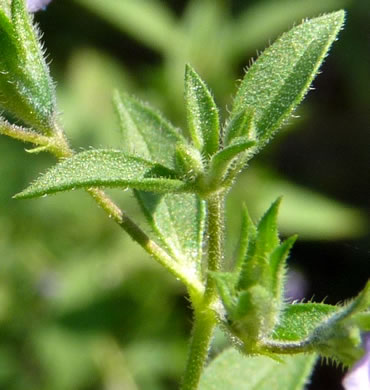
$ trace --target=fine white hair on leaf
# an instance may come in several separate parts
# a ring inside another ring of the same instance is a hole
[[[33,13],[46,8],[46,6],[53,0],[27,0],[27,10],[32,13]]]

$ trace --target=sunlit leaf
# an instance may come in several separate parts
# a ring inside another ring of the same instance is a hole
[[[219,135],[220,131],[219,126],[219,121],[218,110],[212,96],[205,83],[200,78],[198,74],[187,64],[185,75],[185,99],[189,132],[192,138],[195,147],[204,153],[205,157],[213,155],[218,150],[219,142]]]
[[[233,116],[248,107],[255,109],[255,122],[258,136],[261,142],[261,146],[268,141],[301,101],[307,92],[325,57],[331,45],[335,39],[344,22],[344,11],[340,11],[307,21],[286,33],[264,52],[249,69],[245,76],[235,97],[232,112]]]
[[[163,193],[166,192],[181,192],[187,190],[186,184],[175,177],[174,172],[163,166],[136,157],[128,156],[121,151],[113,150],[93,150],[80,153],[70,158],[65,160],[53,167],[22,192],[14,196],[17,198],[29,198],[36,197],[57,192],[70,190],[76,188],[105,187],[132,188]]]
[[[150,225],[170,253],[178,260],[193,266],[195,263],[199,272],[202,250],[204,223],[204,204],[197,196],[190,194],[157,194],[139,191],[134,191]],[[159,162],[169,167],[174,167],[174,156],[176,144],[182,144],[186,142],[177,130],[157,112],[147,105],[125,95],[121,96],[116,92],[114,98],[115,107],[118,114],[123,140],[123,149],[128,153],[134,153],[148,160]]]
[[[17,45],[17,68],[8,70],[13,78],[14,87],[22,102],[18,104],[14,112],[21,119],[38,129],[50,132],[54,118],[55,110],[55,96],[54,85],[50,77],[48,68],[46,64],[41,46],[39,42],[39,34],[36,28],[32,23],[32,19],[25,8],[25,4],[23,0],[13,0],[11,9],[12,13],[12,23]]]
[[[299,303],[293,304],[287,306],[282,315],[278,327],[274,330],[273,337],[278,340],[293,341],[301,340],[308,336],[321,322],[336,312],[340,310],[340,307],[319,303]]]
[[[120,95],[117,91],[114,96],[114,105],[119,118],[119,122],[123,140],[122,145],[122,149],[128,154],[138,156],[154,162],[160,163],[170,168],[175,168],[175,163],[174,159],[175,153],[175,147],[178,142],[185,142],[179,131],[170,122],[166,120],[156,111],[152,107],[126,95]]]
[[[196,266],[197,271],[200,272],[203,240],[205,211],[204,202],[195,195],[191,194],[165,194],[161,195],[152,193],[141,192],[137,192],[137,196],[147,218],[153,229],[172,255],[181,262],[189,265],[189,268]]]

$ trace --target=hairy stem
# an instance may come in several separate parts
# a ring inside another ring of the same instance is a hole
[[[208,238],[208,272],[215,272],[220,270],[221,265],[223,258],[224,216],[224,194],[217,194],[212,196],[207,200]],[[207,273],[207,280],[205,297],[208,303],[212,304],[217,297],[216,286],[213,278],[209,277]]]
[[[216,324],[216,316],[213,310],[209,308],[205,308],[204,310],[199,309],[195,311],[191,342],[188,354],[188,358],[185,372],[181,389],[184,390],[194,390],[198,389],[199,381],[205,365],[213,335],[213,331]]]
[[[214,306],[217,300],[217,296],[216,286],[213,280],[207,271],[206,280],[206,290],[200,302],[193,302],[194,310],[194,322],[186,367],[181,390],[194,390],[198,389],[200,378],[207,360],[214,329],[217,323],[217,318]],[[207,199],[207,215],[208,237],[208,271],[219,271],[223,257],[223,217],[224,195],[217,194]]]
[[[190,295],[195,296],[202,295],[204,288],[200,280],[193,275],[190,271],[179,264],[164,250],[148,237],[144,231],[127,215],[99,188],[90,188],[86,190],[103,210],[136,242],[149,254],[158,262],[171,272],[175,277],[183,282],[188,287]],[[48,151],[60,160],[73,156],[74,152],[68,143],[63,130],[56,122],[52,132],[53,136],[44,136],[33,130],[14,125],[1,119],[0,124],[0,133],[21,141],[33,143],[37,147],[30,152]]]

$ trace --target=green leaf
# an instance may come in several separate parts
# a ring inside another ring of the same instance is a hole
[[[201,274],[201,266],[205,217],[205,206],[203,201],[197,196],[193,194],[163,194],[163,195],[139,191],[135,191],[136,195],[147,219],[150,225],[168,251],[179,262],[186,265],[189,270],[193,269],[200,277]]]
[[[224,140],[224,144],[227,145],[236,137],[248,137],[252,140],[255,140],[254,115],[254,110],[246,108],[232,118],[227,125],[225,131]]]
[[[274,202],[263,216],[259,222],[257,227],[256,250],[255,255],[259,256],[264,257],[274,249],[280,242],[278,232],[278,213],[281,201],[281,197]]]
[[[275,269],[271,268],[271,262],[270,255],[278,246],[280,242],[278,234],[278,227],[277,223],[278,211],[281,200],[281,197],[274,202],[263,216],[258,224],[256,236],[251,245],[248,251],[248,255],[244,260],[239,282],[239,288],[244,289],[254,284],[260,284],[266,286],[272,294],[272,283],[275,271]]]
[[[309,304],[293,305],[288,306],[280,321],[278,328],[271,334],[274,339],[279,338],[278,342],[274,345],[273,341],[267,342],[271,351],[279,351],[283,350],[293,352],[296,347],[295,352],[315,351],[321,355],[342,363],[345,367],[352,364],[361,357],[362,353],[361,342],[361,330],[367,329],[368,325],[366,318],[366,313],[369,309],[370,303],[370,281],[356,298],[342,307],[308,303]],[[283,343],[287,340],[293,343]],[[294,340],[298,342],[294,345]]]
[[[113,100],[118,117],[123,139],[123,149],[127,154],[137,156],[155,162],[159,163],[170,168],[175,168],[175,155],[176,143],[186,143],[179,130],[166,120],[156,111],[148,105],[141,102],[127,95],[120,95],[116,90]]]
[[[218,110],[212,96],[205,83],[200,78],[198,74],[187,64],[185,74],[185,100],[187,112],[187,117],[190,134],[195,147],[203,153],[207,157],[211,156],[218,150],[219,144],[219,135],[220,131],[219,126],[219,121]]]
[[[370,332],[370,311],[365,312],[359,313],[358,313],[353,316],[355,322],[362,331],[366,332]]]
[[[27,11],[23,0],[13,0],[11,6],[11,20],[2,12],[0,12],[0,45],[2,53],[0,60],[0,105],[16,117],[35,129],[47,134],[52,132],[55,113],[55,97],[54,86],[49,74],[48,68],[43,57],[43,53],[39,41],[38,32],[32,23],[32,18]]]
[[[264,52],[250,68],[246,74],[236,95],[233,106],[232,116],[236,115],[246,108],[253,108],[255,112],[255,122],[258,136],[261,142],[261,146],[267,142],[303,99],[320,67],[331,45],[342,27],[344,20],[344,11],[338,11],[307,21],[284,34],[270,47]]]
[[[297,238],[297,235],[291,237],[286,240],[281,244],[271,253],[270,260],[270,267],[272,278],[272,291],[276,300],[282,303],[284,287],[285,278],[286,270],[286,261],[289,255],[289,253]]]
[[[295,304],[291,304],[286,307],[280,318],[279,324],[275,329],[273,333],[273,338],[277,340],[288,341],[298,341],[308,337],[313,330],[321,323],[335,313],[340,311],[340,307],[319,303],[299,303]]]
[[[241,272],[243,264],[247,256],[251,251],[255,244],[255,240],[257,232],[256,228],[252,220],[249,215],[247,207],[244,204],[242,214],[242,223],[240,231],[239,245],[237,255],[236,257],[235,270],[238,274]]]
[[[189,269],[195,268],[195,272],[199,273],[202,253],[205,213],[204,204],[195,194],[163,194],[159,195],[147,192],[135,191],[136,196],[147,220],[157,236],[174,258],[182,263],[186,263]],[[174,127],[159,114],[147,105],[125,95],[121,96],[116,92],[114,96],[114,104],[119,117],[123,138],[123,148],[128,153],[134,153],[141,157],[154,162],[160,162],[167,167],[174,168],[175,164],[174,158],[176,146],[185,145],[186,141]]]
[[[211,160],[209,171],[209,179],[210,183],[221,183],[229,169],[231,169],[235,166],[234,162],[241,159],[245,162],[246,158],[246,154],[253,155],[253,148],[256,144],[255,141],[251,141],[248,137],[238,137],[233,139],[233,142],[228,146],[218,152],[214,154]]]
[[[204,169],[201,153],[191,145],[188,145],[184,143],[179,143],[176,147],[176,171],[180,174],[185,176],[191,180],[196,179],[199,175],[203,175]]]
[[[316,355],[312,354],[306,355],[287,357],[279,356],[280,362],[271,359],[267,357],[245,357],[234,349],[227,349],[214,359],[206,369],[201,379],[200,383],[199,390],[268,390],[276,389],[293,390],[303,389],[308,380],[316,360]]]
[[[228,272],[213,272],[209,274],[215,280],[219,294],[225,307],[227,311],[227,315],[233,317],[233,313],[234,313],[237,302],[236,295],[236,286],[238,277],[238,273]]]
[[[137,157],[127,156],[124,152],[115,150],[92,150],[83,152],[63,161],[50,169],[26,189],[14,197],[19,198],[29,198],[36,197],[61,191],[65,191],[77,188],[104,187],[134,188],[146,191],[152,191],[161,193],[170,192],[183,192],[189,190],[189,186],[185,183],[177,179],[173,171],[161,165],[153,163]]]

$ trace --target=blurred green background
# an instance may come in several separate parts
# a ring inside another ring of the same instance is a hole
[[[283,235],[299,232],[300,238],[290,258],[291,267],[304,275],[307,287],[304,297],[333,304],[355,295],[363,286],[369,274],[368,217],[369,213],[370,77],[370,8],[368,0],[168,0],[54,0],[46,11],[35,15],[40,27],[58,92],[60,117],[73,146],[78,148],[119,146],[120,136],[111,103],[112,89],[118,88],[136,95],[158,107],[178,126],[184,126],[183,75],[185,63],[191,63],[210,86],[225,117],[237,84],[250,60],[280,34],[305,18],[343,7],[348,10],[347,23],[314,84],[315,88],[274,142],[253,162],[230,195],[228,225],[228,250],[230,254],[237,238],[241,202],[246,202],[256,219],[278,195],[284,194],[280,223]],[[182,286],[149,258],[81,191],[35,200],[17,201],[10,198],[55,161],[50,156],[26,154],[24,145],[2,136],[0,140],[0,312],[0,389],[19,390],[167,390],[176,388],[185,363],[187,341],[191,325],[191,311]],[[338,389],[342,371],[331,367],[319,367],[312,380],[313,389]],[[128,213],[146,225],[130,192],[115,191],[111,194]],[[221,349],[225,341],[220,337],[213,353]]]

